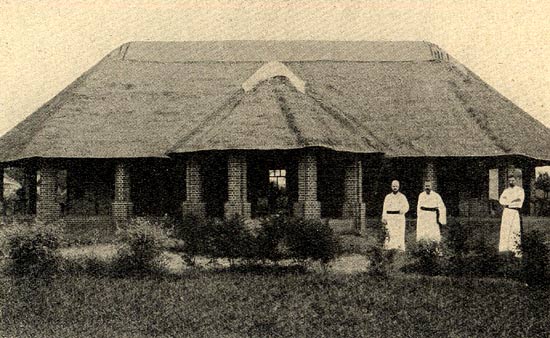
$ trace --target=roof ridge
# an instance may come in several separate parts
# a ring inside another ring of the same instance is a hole
[[[431,51],[430,45],[423,41],[400,41],[380,40],[376,41],[358,40],[193,40],[186,41],[134,41],[128,42],[118,48],[118,55],[123,60],[176,62],[187,61],[222,61],[226,62],[249,61],[262,61],[266,62],[276,60],[282,62],[287,61],[326,60],[363,61],[394,61],[433,60],[438,51]],[[123,51],[122,57],[119,52]]]

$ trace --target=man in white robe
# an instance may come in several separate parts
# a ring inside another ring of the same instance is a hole
[[[426,181],[424,187],[424,191],[419,195],[417,207],[417,228],[416,239],[417,241],[424,240],[439,242],[441,241],[440,224],[445,225],[446,223],[446,208],[440,195],[434,191],[432,191],[432,182]]]
[[[382,223],[386,226],[387,232],[387,237],[384,246],[385,249],[392,249],[405,250],[405,230],[406,222],[405,215],[409,210],[409,204],[406,197],[399,191],[400,185],[399,181],[393,180],[391,186],[392,192],[387,195],[384,200],[382,216]]]
[[[521,238],[521,219],[520,210],[523,204],[525,195],[523,189],[516,185],[516,180],[514,176],[509,176],[509,188],[506,188],[500,196],[499,203],[504,207],[502,215],[499,244],[499,252],[513,252],[518,257],[520,256],[520,252],[516,246],[520,244]]]

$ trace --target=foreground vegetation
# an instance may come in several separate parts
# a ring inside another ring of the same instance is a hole
[[[46,280],[0,278],[0,298],[2,302],[2,315],[0,319],[0,336],[81,337],[87,336],[104,337],[182,336],[197,337],[290,336],[307,337],[426,337],[435,336],[470,337],[508,336],[513,337],[548,337],[550,326],[549,291],[534,290],[520,284],[500,281],[455,279],[411,276],[398,276],[382,279],[366,275],[343,275],[312,273],[282,273],[192,272],[180,278],[156,277],[132,278],[95,277],[87,275],[63,275]]]
[[[383,229],[372,229],[367,239],[348,234],[336,236],[326,224],[301,220],[280,218],[268,220],[256,229],[250,228],[237,218],[215,221],[189,217],[173,227],[139,218],[120,229],[111,261],[88,255],[77,259],[60,255],[59,248],[67,245],[65,230],[61,225],[18,225],[3,230],[4,258],[0,260],[4,274],[0,274],[0,337],[38,336],[43,337],[146,337],[150,336],[235,337],[295,336],[304,337],[365,336],[369,337],[450,336],[454,337],[487,336],[544,337],[550,335],[550,291],[547,287],[549,250],[539,232],[533,231],[524,236],[523,259],[498,255],[492,247],[483,242],[471,241],[468,232],[457,226],[449,233],[441,246],[430,243],[420,243],[410,248],[407,254],[382,249],[385,236]],[[365,259],[356,263],[368,266],[368,273],[345,274],[308,269],[312,261],[327,267],[339,254],[358,254]],[[176,274],[168,273],[161,258],[167,249],[178,252],[191,267]],[[222,258],[232,262],[230,267],[205,270],[195,264],[195,258],[200,256],[215,260]],[[283,260],[292,261],[291,265],[277,264]]]

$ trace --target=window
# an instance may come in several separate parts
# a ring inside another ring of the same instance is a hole
[[[275,170],[269,170],[269,183],[280,189],[286,189],[286,170],[284,169],[277,169]]]

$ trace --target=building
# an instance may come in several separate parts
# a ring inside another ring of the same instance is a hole
[[[447,204],[452,217],[491,214],[509,170],[520,170],[527,196],[531,195],[536,166],[550,163],[550,130],[512,103],[437,46],[426,42],[240,41],[215,42],[131,42],[120,46],[0,139],[0,165],[27,168],[28,213],[45,220],[66,219],[124,220],[133,215],[179,215],[188,212],[217,217],[236,213],[252,219],[278,211],[308,218],[344,219],[360,228],[368,217],[379,217],[383,200],[392,179],[400,179],[405,194],[413,206],[425,179],[431,179]],[[67,188],[61,198],[59,185]],[[530,212],[528,202],[523,213]]]

